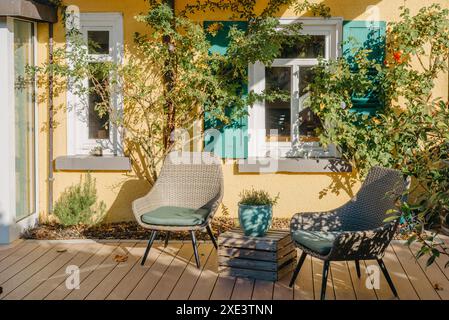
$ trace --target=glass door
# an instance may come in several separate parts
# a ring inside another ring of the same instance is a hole
[[[34,66],[34,23],[20,20],[14,20],[14,90],[15,112],[15,165],[16,221],[22,219],[36,212],[36,190],[35,137],[35,112],[34,83],[27,80],[26,72],[27,66]]]

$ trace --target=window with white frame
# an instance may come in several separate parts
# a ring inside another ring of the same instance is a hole
[[[97,95],[98,90],[91,90],[94,86],[101,85],[109,80],[104,77],[94,75],[91,79],[84,79],[82,84],[87,90],[86,96],[82,97],[78,94],[68,93],[68,155],[75,155],[89,154],[94,148],[100,146],[103,150],[103,154],[118,155],[122,154],[121,134],[110,120],[109,114],[100,114],[95,106],[106,99],[111,111],[120,112],[122,107],[119,92],[110,92],[106,95]],[[122,15],[118,13],[80,13],[79,18],[79,23],[78,27],[83,37],[83,42],[87,47],[88,64],[99,64],[107,62],[121,63],[123,58],[123,28]]]
[[[342,19],[282,19],[280,24],[303,23],[303,27],[301,31],[305,37],[300,43],[291,45],[282,49],[281,55],[269,67],[258,62],[249,66],[249,81],[250,89],[256,93],[273,90],[280,90],[290,93],[290,98],[286,101],[259,101],[249,111],[249,157],[336,157],[335,147],[323,148],[315,134],[315,129],[322,124],[306,105],[308,94],[306,88],[313,76],[313,66],[317,65],[320,57],[326,59],[335,59],[340,55],[339,48],[341,40]]]

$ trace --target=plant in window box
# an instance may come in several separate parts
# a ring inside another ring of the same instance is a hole
[[[103,154],[103,148],[101,146],[97,146],[93,148],[90,153],[93,156],[102,156]]]
[[[272,208],[277,202],[279,198],[279,194],[274,197],[270,196],[267,191],[251,189],[252,190],[245,190],[240,193],[239,211],[238,212],[240,225],[243,230],[245,235],[248,236],[263,237],[271,226],[272,218]]]

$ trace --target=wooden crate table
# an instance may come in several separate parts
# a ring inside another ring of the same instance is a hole
[[[244,277],[272,281],[277,281],[294,269],[297,254],[296,249],[291,239],[289,231],[281,230],[271,230],[263,237],[255,237],[245,236],[243,232],[239,229],[234,229],[219,235],[218,241],[218,262],[220,274],[228,275],[238,277]]]

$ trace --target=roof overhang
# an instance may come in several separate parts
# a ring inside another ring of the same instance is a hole
[[[51,5],[41,3],[31,0],[0,0],[0,16],[8,16],[17,17],[34,20],[34,21],[49,22],[53,23],[57,21],[57,8]]]

